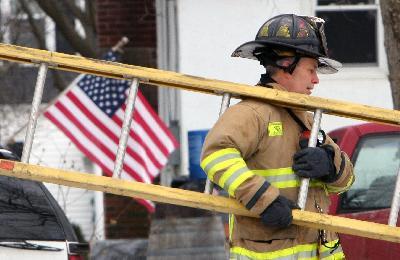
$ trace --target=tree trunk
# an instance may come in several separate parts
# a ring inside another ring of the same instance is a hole
[[[90,39],[82,38],[79,34],[75,29],[73,22],[70,17],[66,14],[62,12],[61,6],[62,2],[58,0],[36,0],[36,2],[40,7],[48,16],[52,18],[56,25],[59,30],[61,31],[65,38],[75,50],[77,50],[82,56],[96,58],[97,56],[96,48],[92,43]],[[78,18],[77,16],[73,18]]]
[[[400,0],[381,0],[380,3],[382,17],[384,28],[384,43],[386,50],[388,61],[389,74],[389,78],[391,89],[394,109],[400,110],[400,42]]]

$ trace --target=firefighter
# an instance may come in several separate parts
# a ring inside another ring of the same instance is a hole
[[[210,180],[224,189],[252,212],[260,215],[260,219],[234,215],[230,216],[229,238],[231,259],[297,259],[302,258],[345,259],[337,234],[303,227],[292,224],[292,209],[296,208],[301,177],[311,178],[305,210],[315,212],[327,212],[330,202],[328,193],[338,193],[346,191],[354,181],[353,168],[348,156],[321,130],[317,147],[307,148],[307,137],[302,137],[312,126],[313,116],[306,111],[290,109],[247,98],[227,109],[209,132],[203,146],[201,165]],[[256,35],[256,39],[239,46],[231,56],[258,60],[266,68],[266,73],[262,75],[258,86],[309,95],[319,82],[317,71],[321,73],[335,73],[341,64],[329,58],[324,31],[324,21],[320,18],[285,14],[271,18],[263,24]]]

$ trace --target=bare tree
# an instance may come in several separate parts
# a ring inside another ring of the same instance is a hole
[[[62,33],[64,37],[75,50],[83,56],[95,58],[97,55],[97,50],[95,42],[96,29],[95,8],[95,1],[91,0],[85,0],[83,8],[76,5],[76,1],[68,0],[34,0],[38,5],[55,23],[58,30]],[[84,33],[83,36],[76,28],[78,22],[81,25]]]
[[[389,78],[391,89],[394,109],[400,110],[400,42],[400,0],[381,0],[380,4],[384,29],[384,33],[385,37],[384,42],[388,59],[389,74]]]

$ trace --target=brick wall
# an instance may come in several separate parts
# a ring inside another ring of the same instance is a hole
[[[156,34],[155,11],[155,4],[153,0],[97,0],[97,18],[99,47],[108,47],[114,44],[124,35],[131,39],[131,42],[127,45],[130,47],[156,47]]]
[[[97,0],[97,27],[98,45],[104,52],[114,45],[124,36],[128,37],[130,41],[124,48],[124,53],[122,57],[122,62],[128,64],[155,68],[157,64],[156,60],[156,27],[155,4],[155,0]],[[146,209],[135,201],[134,199],[110,194],[106,194],[104,199],[106,214],[106,238],[111,239],[148,237],[151,216],[148,214]],[[157,111],[158,102],[157,97],[157,88],[153,86],[141,86],[140,89],[153,108]]]
[[[124,53],[122,62],[128,64],[156,68],[157,66],[157,60],[156,25],[155,0],[97,0],[97,28],[98,46],[105,51],[116,44],[123,36],[128,37],[130,41],[124,48]],[[157,88],[152,86],[141,86],[140,89],[149,102],[152,107],[157,111],[158,107]]]
[[[147,213],[146,209],[131,198],[110,194],[106,194],[104,197],[106,216],[106,220],[105,224],[106,230],[106,239],[126,239],[147,237],[149,233],[150,221],[151,216]]]

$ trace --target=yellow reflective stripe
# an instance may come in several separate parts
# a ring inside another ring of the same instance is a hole
[[[300,179],[296,174],[295,176],[294,172],[291,167],[287,167],[285,168],[267,169],[263,169],[251,170],[256,174],[262,176],[275,187],[280,188],[291,188],[300,187],[301,183]],[[324,187],[323,183],[317,180],[311,180],[310,183],[310,187]]]
[[[319,251],[322,252],[329,251],[333,251],[331,250],[333,249],[328,247],[333,247],[338,243],[338,239],[330,241],[324,244],[327,246],[322,245],[320,246]],[[342,251],[342,249],[340,245],[339,245],[337,249],[334,250],[336,251]]]
[[[330,241],[324,245],[320,245],[319,249],[320,255],[320,259],[329,260],[345,259],[345,255],[344,254],[341,246],[339,245],[334,251],[333,248],[337,242],[338,244],[338,239],[332,241]],[[328,248],[331,247],[332,247],[332,248]]]
[[[232,159],[228,159],[219,163],[214,165],[209,171],[206,171],[206,173],[207,175],[210,180],[214,181],[214,179],[213,179],[216,172],[227,168],[234,164],[238,162],[243,162],[243,159],[241,158],[234,158]]]
[[[338,194],[342,193],[346,191],[350,188],[354,181],[354,175],[351,175],[351,176],[345,187],[337,187],[330,185],[326,185],[327,191],[331,193],[338,193]]]
[[[229,167],[222,175],[218,182],[218,184],[220,187],[224,187],[226,182],[230,176],[236,172],[238,170],[244,167],[246,167],[247,168],[245,163],[244,161],[241,163],[237,163]]]
[[[240,155],[240,153],[237,149],[233,148],[226,148],[217,151],[209,155],[205,158],[202,161],[200,165],[202,169],[206,168],[206,164],[207,165],[212,161],[219,157],[229,154],[236,154]]]
[[[290,181],[286,181],[274,182],[270,182],[272,186],[276,187],[277,188],[288,188],[299,187],[300,185],[300,180],[292,180]]]
[[[231,254],[243,255],[252,259],[277,259],[275,260],[293,259],[294,256],[299,256],[295,259],[318,259],[317,254],[317,243],[313,244],[299,245],[292,247],[288,248],[271,252],[262,252],[264,253],[252,251],[244,248],[238,247],[234,247],[230,249]]]
[[[229,167],[237,162],[244,162],[243,157],[242,159],[238,150],[234,148],[227,148],[225,149],[219,150],[213,153],[208,156],[201,162],[201,166],[205,172],[208,176],[209,179],[213,181],[213,178],[216,172],[224,169]]]
[[[255,175],[256,174],[264,177],[269,176],[275,176],[284,175],[293,174],[294,172],[291,167],[287,167],[285,168],[268,169],[260,170],[254,170]]]
[[[255,175],[254,174],[254,173],[250,170],[244,173],[243,173],[234,180],[231,185],[230,184],[228,190],[229,195],[234,196],[234,193],[239,185],[240,185],[249,178]]]

